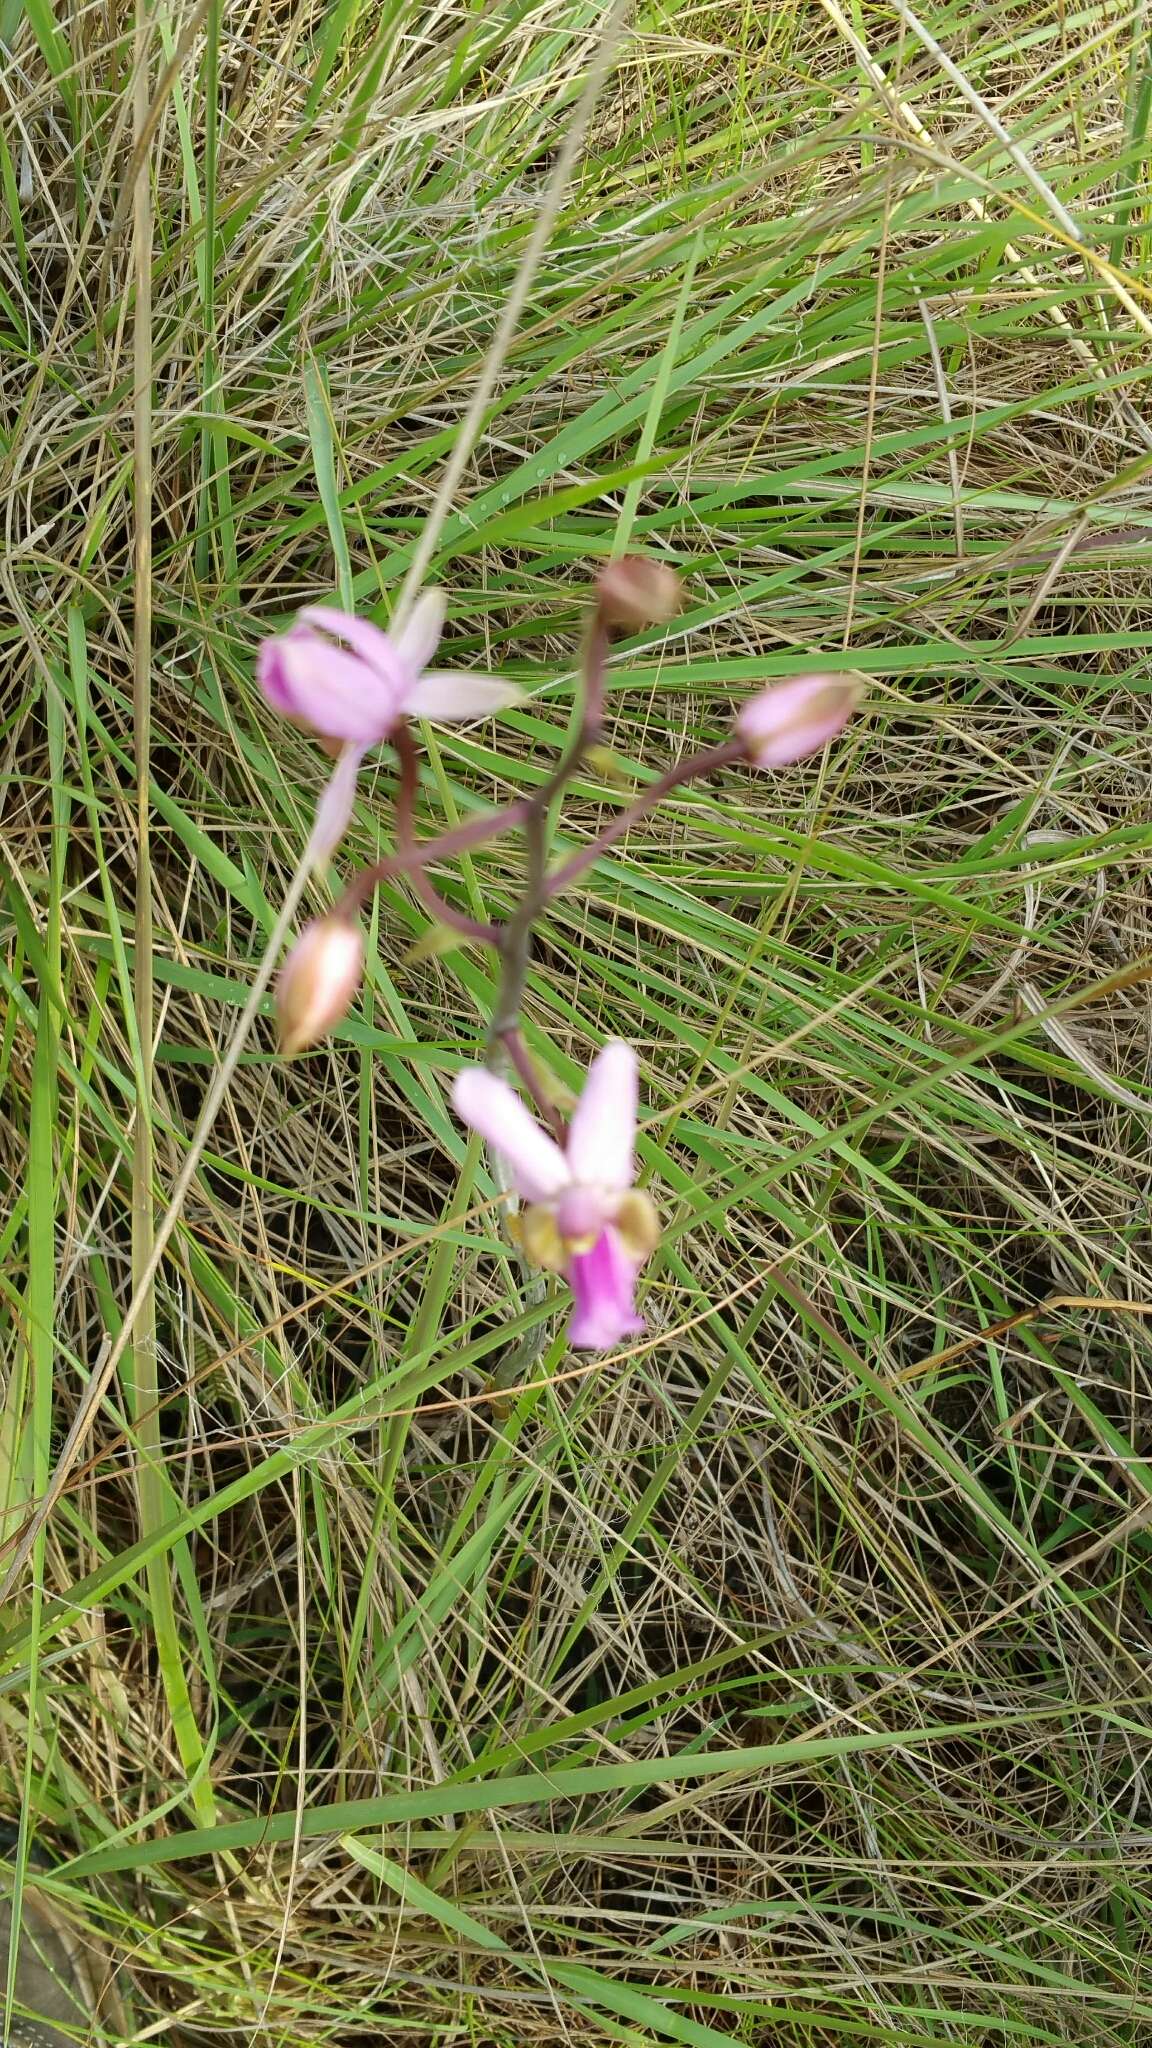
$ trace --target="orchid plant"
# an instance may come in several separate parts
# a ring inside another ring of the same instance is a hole
[[[446,613],[443,594],[427,590],[395,633],[343,611],[309,606],[290,630],[261,644],[256,673],[271,707],[316,735],[336,764],[318,808],[309,851],[324,865],[348,828],[360,766],[368,750],[388,741],[397,756],[395,852],[355,876],[330,914],[306,927],[284,963],[276,995],[281,1047],[295,1053],[319,1042],[349,1010],[362,976],[364,952],[359,912],[383,880],[405,875],[433,917],[460,940],[485,944],[499,956],[500,974],[483,1065],[464,1066],[453,1083],[453,1104],[460,1119],[484,1137],[523,1208],[509,1216],[509,1232],[531,1266],[561,1275],[574,1297],[568,1339],[575,1348],[610,1350],[644,1330],[635,1306],[636,1281],[660,1234],[651,1196],[636,1185],[637,1058],[629,1044],[613,1040],[595,1056],[567,1128],[522,1036],[521,1015],[535,927],[552,902],[672,790],[691,780],[743,764],[778,769],[818,752],[843,729],[860,699],[856,679],[841,673],[802,674],[755,693],[736,713],[728,739],[674,764],[614,816],[590,844],[550,867],[549,832],[555,801],[593,754],[602,732],[604,683],[612,632],[668,622],[679,604],[679,579],[664,565],[625,556],[606,565],[598,579],[584,648],[582,715],[578,734],[537,791],[422,843],[415,828],[421,757],[411,721],[465,721],[486,717],[517,701],[518,689],[502,677],[431,669]],[[485,922],[463,914],[436,889],[429,867],[519,826],[525,835],[526,871],[523,894],[506,922]],[[507,1061],[537,1111],[534,1116],[500,1069]]]

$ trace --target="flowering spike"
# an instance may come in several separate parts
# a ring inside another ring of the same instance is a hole
[[[844,728],[860,700],[862,685],[850,675],[830,673],[816,673],[795,677],[770,686],[748,700],[735,721],[736,736],[743,743],[748,758],[755,766],[776,767],[787,765],[819,751]]]
[[[364,941],[359,925],[337,914],[308,924],[284,961],[275,996],[280,1050],[289,1055],[305,1050],[320,1041],[346,1014],[360,985],[364,960]]]

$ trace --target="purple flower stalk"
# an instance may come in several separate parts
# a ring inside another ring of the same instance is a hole
[[[516,1190],[527,1205],[517,1220],[520,1244],[531,1261],[564,1274],[575,1299],[568,1340],[577,1349],[607,1350],[643,1330],[645,1324],[634,1308],[634,1289],[640,1269],[659,1241],[659,1223],[652,1200],[634,1185],[638,1082],[636,1054],[628,1044],[613,1040],[593,1060],[563,1146],[543,1130],[508,1083],[479,1066],[463,1070],[456,1078],[452,1097],[458,1116],[486,1139],[507,1164]]]
[[[333,850],[345,831],[351,811],[359,766],[367,750],[387,739],[407,717],[449,723],[484,717],[516,700],[520,692],[504,678],[428,669],[442,634],[445,604],[441,590],[424,591],[406,624],[393,635],[354,615],[323,607],[306,607],[288,633],[263,641],[258,652],[257,677],[267,699],[274,709],[341,748],[337,764],[319,807],[313,835],[313,855],[320,862]]]

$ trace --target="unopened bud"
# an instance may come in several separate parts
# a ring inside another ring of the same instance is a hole
[[[360,986],[364,961],[364,941],[359,925],[346,918],[334,915],[307,925],[283,964],[276,992],[276,1009],[280,1049],[291,1056],[319,1042],[345,1016]]]
[[[610,628],[635,631],[647,626],[668,623],[679,611],[682,599],[681,579],[670,566],[641,557],[628,555],[610,561],[600,570],[597,580],[597,596],[602,617]]]
[[[743,742],[749,759],[759,767],[782,767],[817,752],[844,728],[860,700],[863,685],[849,674],[821,673],[797,676],[767,688],[747,702],[735,721],[736,736]]]

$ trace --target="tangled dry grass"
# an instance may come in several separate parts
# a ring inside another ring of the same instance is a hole
[[[57,1861],[50,1896],[110,1982],[95,2040],[458,2043],[1088,2043],[1130,2048],[1148,2037],[1149,1276],[1148,558],[1147,26],[1142,9],[938,6],[923,38],[897,8],[826,1],[759,13],[726,4],[635,15],[434,564],[452,594],[452,659],[516,672],[529,698],[504,726],[433,741],[424,793],[428,825],[538,782],[567,722],[587,566],[629,538],[685,570],[691,600],[673,632],[624,644],[612,669],[613,763],[574,791],[563,842],[584,840],[632,778],[724,730],[735,694],[822,656],[871,678],[870,714],[824,765],[679,794],[560,906],[538,949],[527,1014],[534,1047],[562,1086],[610,1030],[639,1043],[646,1076],[645,1164],[668,1227],[646,1300],[651,1339],[593,1368],[565,1356],[553,1305],[525,1305],[501,1245],[491,1181],[445,1109],[444,1083],[482,1029],[492,970],[473,950],[412,958],[426,921],[403,886],[381,892],[364,1008],[322,1054],[285,1066],[261,1022],[218,1118],[158,1278],[154,1345],[130,1347],[6,1618],[2,1804]],[[533,221],[598,30],[598,7],[209,5],[150,12],[147,150],[132,154],[131,23],[119,8],[1,10],[0,165],[12,219],[0,267],[5,599],[2,1150],[13,1190],[0,1282],[6,1385],[0,1444],[9,1553],[130,1297],[133,1216],[160,1214],[293,871],[325,765],[304,737],[274,730],[251,685],[255,639],[334,586],[370,609],[403,578]],[[152,642],[148,698],[154,1003],[139,1009],[138,432],[132,398],[143,161],[151,246]],[[510,902],[520,858],[513,842],[437,878],[465,904]],[[361,793],[348,862],[387,843],[392,768],[383,757]],[[1024,170],[937,60],[941,48],[1013,136]],[[1060,231],[1036,178],[1075,216],[1083,247]]]

